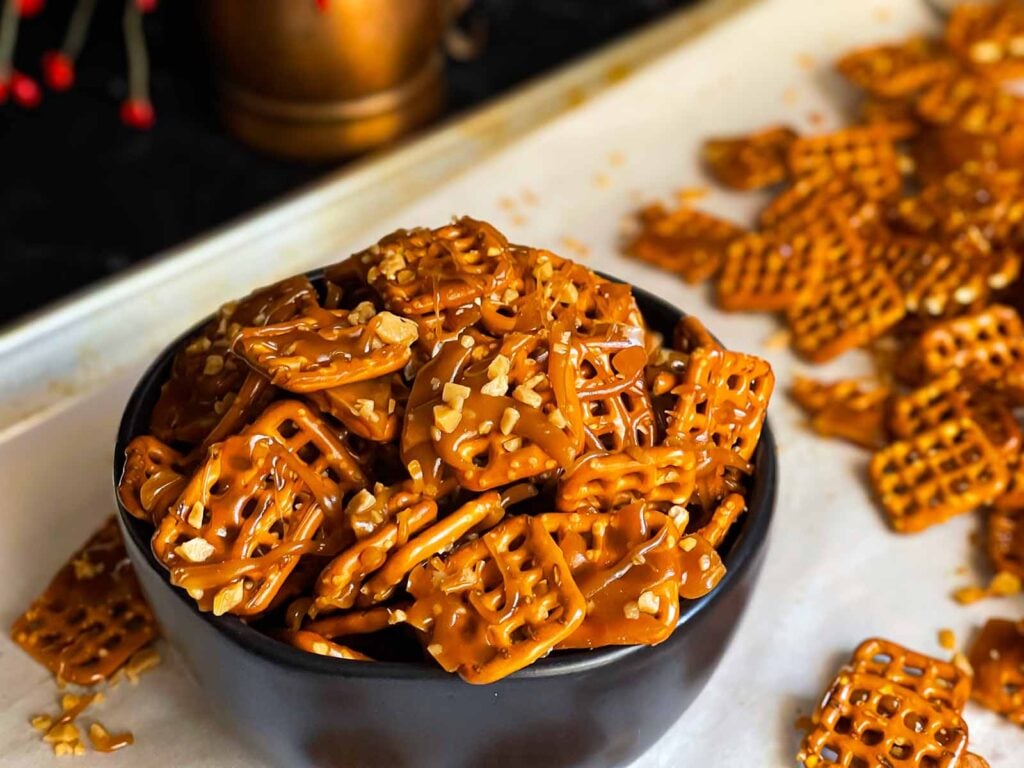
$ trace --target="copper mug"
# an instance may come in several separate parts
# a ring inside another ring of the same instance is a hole
[[[200,0],[199,6],[217,73],[223,118],[230,133],[253,147],[277,155],[304,160],[327,160],[372,149],[430,121],[440,110],[444,93],[442,41],[447,0],[256,0]]]

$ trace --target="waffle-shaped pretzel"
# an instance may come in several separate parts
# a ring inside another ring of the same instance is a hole
[[[678,274],[688,283],[699,283],[713,276],[719,270],[727,244],[742,234],[742,230],[734,224],[686,205],[669,212],[660,203],[644,209],[639,215],[641,231],[625,249],[631,256]]]
[[[790,145],[787,160],[790,171],[794,177],[812,177],[824,171],[844,178],[872,200],[886,199],[899,190],[902,182],[898,158],[894,144],[896,132],[892,126],[871,125],[860,127],[851,127],[826,135],[798,138]]]
[[[1009,474],[1005,460],[972,420],[961,418],[944,422],[936,428],[905,441],[897,441],[874,455],[870,467],[871,481],[893,528],[904,533],[915,532],[994,501],[1007,487]]]
[[[301,393],[323,390],[380,377],[401,370],[411,357],[411,346],[418,337],[418,328],[415,322],[388,312],[374,313],[372,306],[366,303],[353,311],[309,308],[304,315],[282,323],[255,328],[243,328],[233,347],[249,364],[266,375],[272,383],[290,391]]]
[[[200,461],[204,458],[209,447],[229,436],[237,433],[254,418],[269,406],[278,392],[261,373],[256,371],[249,371],[237,392],[226,395],[222,401],[214,404],[214,413],[220,417],[216,424],[199,445],[194,448],[186,458],[189,464]]]
[[[475,303],[478,299],[518,287],[519,276],[506,238],[491,225],[462,216],[451,224],[432,230],[426,229],[400,230],[384,238],[376,245],[352,258],[363,272],[368,283],[383,297],[385,308],[406,316],[421,316]]]
[[[716,284],[716,298],[719,306],[729,311],[780,311],[791,305],[823,280],[828,257],[815,238],[803,234],[784,239],[770,234],[748,233],[729,244],[726,258]]]
[[[150,521],[157,524],[182,491],[187,481],[184,475],[183,458],[178,452],[151,436],[143,435],[133,439],[125,449],[125,464],[117,489],[118,495],[125,509],[137,518]]]
[[[689,356],[682,384],[676,390],[678,400],[667,427],[668,437],[688,437],[696,446],[732,451],[746,461],[750,459],[757,445],[774,385],[774,375],[768,362],[755,357],[720,349],[698,348]]]
[[[504,504],[501,494],[490,492],[471,500],[421,532],[407,542],[388,553],[387,559],[373,574],[368,574],[364,584],[360,585],[358,601],[362,604],[376,604],[387,600],[413,569],[430,558],[449,550],[466,535],[476,530],[487,530],[499,523],[504,516]]]
[[[318,612],[349,608],[353,606],[366,579],[384,565],[392,551],[405,546],[411,537],[431,524],[437,517],[437,504],[426,498],[398,512],[392,520],[382,525],[372,534],[359,540],[335,558],[323,569],[316,583],[314,610]]]
[[[1024,579],[1024,492],[1016,491],[1005,496],[998,500],[989,516],[987,534],[987,552],[990,560],[997,571],[1010,573]]]
[[[307,399],[323,412],[336,418],[355,435],[374,442],[389,442],[396,436],[404,413],[405,404],[408,399],[408,389],[403,382],[400,375],[394,374],[342,385],[309,393]]]
[[[672,349],[687,355],[699,347],[717,348],[722,349],[721,345],[695,315],[683,315],[676,324],[673,332]]]
[[[570,636],[582,624],[586,614],[586,601],[572,577],[562,551],[537,517],[513,516],[479,538],[464,543],[442,562],[438,557],[412,571],[407,588],[416,600],[408,613],[410,623],[428,635],[427,650],[444,669],[456,672],[469,683],[480,684],[496,681],[532,663]]]
[[[583,440],[579,398],[573,386],[576,371],[568,364],[569,348],[564,341],[549,347],[546,334],[507,334],[499,344],[465,346],[457,341],[447,343],[418,373],[411,392],[402,435],[402,460],[408,465],[415,461],[423,472],[427,486],[441,482],[447,471],[466,489],[482,491],[572,464]]]
[[[875,450],[882,448],[889,441],[886,420],[891,393],[888,387],[878,385],[864,379],[850,379],[826,383],[797,375],[790,393],[809,416],[812,428],[820,435],[840,437],[861,446]]]
[[[1024,11],[1016,1],[1005,1],[992,3],[967,3],[953,7],[946,29],[945,39],[948,48],[978,71],[993,79],[1015,79],[1024,76],[1024,53],[1021,49],[1021,40],[1024,36]]]
[[[723,542],[734,524],[747,510],[746,500],[741,493],[731,493],[722,500],[715,509],[710,519],[697,533],[702,538],[716,550]]]
[[[797,137],[797,133],[789,126],[773,126],[747,136],[715,138],[705,141],[702,150],[702,158],[707,169],[716,181],[735,189],[746,190],[761,189],[784,181],[788,175],[786,158],[789,147]]]
[[[792,237],[799,234],[812,235],[833,253],[832,262],[842,264],[857,263],[863,259],[863,245],[852,237],[877,221],[880,215],[878,202],[870,198],[847,178],[824,169],[813,174],[796,179],[793,184],[775,198],[759,213],[758,222],[761,228],[783,237]]]
[[[11,633],[14,641],[60,680],[82,685],[91,685],[108,678],[137,651],[153,639],[158,631],[150,610],[142,596],[115,520],[112,516],[57,573],[47,588],[14,623]]]
[[[288,631],[283,632],[282,636],[289,644],[298,649],[309,653],[341,659],[356,661],[374,661],[371,657],[328,639],[316,632],[305,629],[306,630]]]
[[[898,287],[884,269],[870,265],[860,265],[834,275],[788,309],[787,317],[793,336],[793,346],[802,356],[814,362],[825,362],[849,350],[863,345],[882,335],[905,315],[905,304]]]
[[[890,429],[897,438],[908,439],[919,433],[935,428],[947,420],[966,417],[974,420],[993,444],[1010,456],[1015,456],[1021,447],[1022,432],[1011,407],[1002,396],[968,379],[958,369],[951,369],[944,374],[894,401],[890,416]]]
[[[414,480],[410,479],[387,487],[377,482],[372,489],[365,488],[352,496],[345,508],[344,515],[347,522],[357,540],[364,539],[376,532],[383,524],[393,521],[400,512],[423,500],[424,493]]]
[[[682,534],[679,543],[682,565],[680,576],[679,594],[681,598],[692,600],[698,599],[710,593],[720,582],[726,573],[726,568],[719,554],[712,544],[699,533],[694,534]]]
[[[678,532],[669,517],[645,509],[643,503],[631,505],[615,513],[549,513],[540,516],[543,524],[555,539],[586,602],[586,617],[577,629],[556,647],[561,649],[633,644],[656,644],[667,638],[674,629],[679,617],[679,576],[681,568],[681,553],[678,547]]]
[[[1024,324],[1015,309],[1001,305],[992,305],[974,314],[951,319],[933,326],[920,335],[916,343],[915,352],[924,373],[929,376],[936,376],[952,368],[969,371],[972,376],[981,382],[996,382],[1009,369],[1024,362]]]
[[[972,679],[954,664],[916,652],[890,641],[878,638],[871,638],[858,645],[849,663],[856,673],[880,677],[912,691],[934,704],[958,712],[962,711],[970,695]]]
[[[356,610],[315,619],[305,624],[304,628],[330,639],[345,638],[374,633],[401,622],[405,613],[402,608],[384,607],[380,606],[361,610]]]
[[[884,242],[877,242],[869,247],[868,258],[885,265],[902,292],[907,312],[928,317],[937,317],[957,312],[988,297],[990,287],[988,278],[992,268],[992,257],[981,255],[971,258],[933,241],[907,237],[896,237]]]
[[[813,727],[804,740],[796,758],[807,768],[828,765],[844,767],[899,765],[908,768],[956,768],[966,748],[968,737],[967,725],[955,711],[934,704],[910,690],[879,676],[843,669],[835,680],[812,718]]]
[[[1021,172],[1013,169],[995,169],[987,164],[975,162],[966,164],[926,185],[916,196],[904,198],[896,207],[896,224],[915,233],[950,237],[970,228],[981,228],[990,241],[994,236],[997,242],[1010,236],[1019,219],[1019,193],[1021,182]]]
[[[885,99],[900,99],[914,94],[932,83],[950,76],[956,69],[956,64],[938,43],[928,38],[916,37],[899,44],[887,44],[858,49],[844,55],[837,62],[837,70],[855,85],[873,95]]]
[[[696,455],[681,445],[665,445],[651,448],[635,448],[623,453],[594,452],[586,454],[560,479],[556,497],[556,507],[565,513],[591,508],[602,511],[609,511],[639,501],[662,506],[685,505],[689,502],[696,480]]]
[[[655,439],[654,416],[645,385],[645,370],[648,357],[642,329],[620,324],[597,325],[588,335],[569,334],[567,342],[563,331],[557,344],[566,344],[567,352],[556,351],[556,360],[567,359],[575,373],[574,388],[580,403],[584,443],[587,450],[623,451],[636,446],[653,446]]]
[[[1017,725],[1024,725],[1024,623],[995,618],[988,621],[974,642],[968,657],[974,672],[973,698],[981,705],[1004,716]]]
[[[229,403],[227,399],[239,390],[246,376],[245,366],[230,353],[235,338],[243,327],[255,327],[288,320],[316,303],[316,294],[311,283],[303,276],[297,276],[258,290],[239,302],[231,302],[220,308],[216,317],[184,345],[175,357],[170,378],[164,385],[151,417],[150,430],[157,437],[165,442],[199,443],[217,424]]]

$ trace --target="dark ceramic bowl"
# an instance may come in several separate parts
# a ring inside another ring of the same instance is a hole
[[[755,457],[756,469],[749,497],[750,509],[721,548],[729,572],[710,595],[684,604],[676,632],[660,645],[556,653],[497,683],[475,687],[429,663],[356,663],[302,652],[259,632],[234,617],[200,613],[185,592],[170,585],[168,574],[150,552],[151,527],[119,509],[127,547],[144,591],[169,641],[181,653],[203,688],[211,707],[253,748],[281,766],[362,766],[462,768],[501,766],[612,766],[626,764],[652,746],[697,697],[721,658],[747,604],[762,563],[776,495],[776,452],[770,427],[766,424]],[[160,354],[136,387],[126,407],[116,442],[114,478],[120,477],[126,443],[147,431],[149,415],[185,334]],[[669,338],[681,312],[653,294],[633,289],[648,324]]]

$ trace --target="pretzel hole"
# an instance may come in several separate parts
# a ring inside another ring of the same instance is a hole
[[[308,442],[297,451],[298,456],[305,464],[309,465],[322,456],[322,452],[320,450],[313,442]]]
[[[209,492],[213,496],[222,496],[229,490],[230,486],[225,480],[219,480],[214,483]]]
[[[287,440],[297,434],[300,430],[299,426],[291,419],[287,419],[278,426],[277,431],[281,436]]]
[[[832,763],[839,764],[840,752],[837,748],[827,745],[821,749],[821,756],[826,763]]]
[[[80,624],[86,617],[85,611],[80,608],[74,611],[68,616],[65,619],[66,623],[72,626]]]
[[[860,737],[861,741],[867,746],[874,746],[882,742],[884,735],[882,731],[875,729],[870,729],[863,732]]]
[[[864,758],[858,757],[853,757],[850,762],[850,768],[870,768],[869,764]]]
[[[896,740],[890,748],[889,753],[894,759],[903,760],[909,758],[913,750],[912,746],[901,740]]]
[[[897,714],[900,708],[900,701],[896,697],[889,695],[885,695],[880,698],[877,709],[880,714],[888,718],[890,718],[896,714]]]
[[[867,702],[870,697],[870,692],[864,689],[858,689],[853,691],[850,697],[851,703],[856,704]]]
[[[909,712],[904,716],[903,721],[907,728],[916,733],[923,733],[927,727],[928,719],[914,712]]]
[[[836,733],[845,735],[850,733],[852,729],[852,719],[846,715],[838,719],[833,729]]]
[[[142,629],[147,622],[143,616],[137,614],[132,616],[124,622],[123,626],[125,630],[132,633]]]
[[[935,735],[936,740],[941,746],[946,746],[954,742],[959,739],[961,735],[959,729],[943,727],[938,729]]]

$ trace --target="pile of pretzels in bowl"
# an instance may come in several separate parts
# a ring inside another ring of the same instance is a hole
[[[765,360],[722,348],[694,317],[682,318],[671,341],[649,330],[630,288],[545,250],[514,245],[489,224],[463,217],[437,229],[401,230],[314,277],[295,276],[226,305],[177,349],[145,433],[127,443],[118,493],[124,511],[153,525],[152,553],[201,610],[234,617],[301,650],[356,662],[430,659],[471,683],[493,683],[555,650],[661,643],[677,628],[681,604],[713,591],[727,571],[718,552],[747,507],[745,495],[775,378]]]

